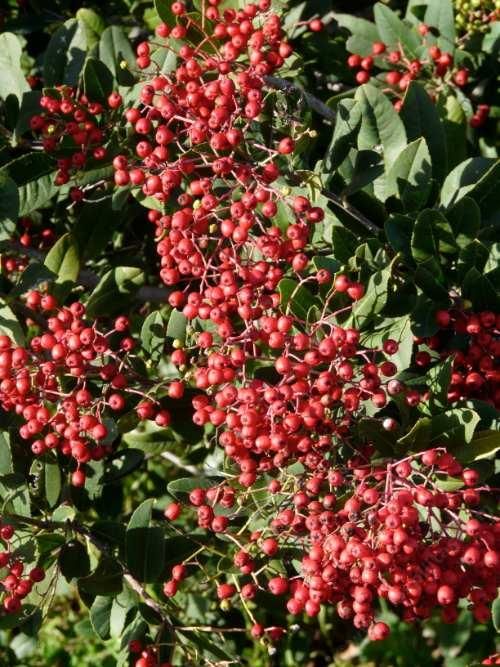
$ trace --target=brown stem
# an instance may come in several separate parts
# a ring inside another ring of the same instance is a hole
[[[282,91],[286,93],[297,93],[302,97],[310,108],[329,121],[334,121],[336,116],[335,112],[323,102],[297,85],[292,83],[288,80],[272,76],[265,76],[264,79],[265,83],[271,87]]]

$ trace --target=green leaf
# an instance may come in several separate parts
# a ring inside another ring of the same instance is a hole
[[[450,445],[462,445],[471,441],[476,427],[480,420],[479,415],[474,411],[467,408],[454,408],[432,418],[431,423],[431,443],[435,445],[441,444]]]
[[[319,305],[318,300],[304,287],[294,280],[287,278],[283,278],[278,285],[278,290],[282,307],[286,313],[290,312],[303,321],[307,320],[309,311],[313,305]]]
[[[444,122],[443,127],[445,132],[448,161],[448,169],[452,169],[466,158],[467,152],[466,138],[467,118],[463,107],[454,95],[448,95],[441,105],[444,118]]]
[[[162,21],[171,27],[175,26],[176,22],[176,17],[171,9],[171,3],[167,1],[163,0],[154,0],[154,6],[158,15]]]
[[[128,448],[117,452],[106,461],[104,474],[102,480],[103,483],[107,484],[115,482],[139,468],[142,464],[145,456],[143,451],[132,448]]]
[[[374,151],[361,150],[355,152],[354,159],[354,163],[352,167],[352,171],[346,179],[347,183],[341,194],[343,197],[347,197],[361,190],[365,189],[377,179],[384,174],[384,165],[380,154]]]
[[[89,49],[92,49],[99,41],[100,37],[106,26],[103,18],[93,10],[88,8],[80,8],[76,13],[76,17],[80,24],[82,25],[85,32],[86,41]]]
[[[163,571],[165,555],[164,533],[163,529],[158,527],[149,527],[147,528],[128,528],[126,535],[126,564],[132,575],[140,582],[153,582],[158,580]]]
[[[21,103],[24,93],[28,92],[30,89],[20,64],[22,52],[22,47],[18,38],[13,34],[9,32],[3,32],[0,36],[0,98],[6,100],[9,95],[14,95]]]
[[[62,547],[59,554],[58,563],[61,572],[68,582],[75,578],[85,577],[90,571],[90,561],[86,546],[81,542],[77,540],[71,540]]]
[[[450,385],[454,360],[452,355],[445,360],[437,364],[430,369],[427,374],[427,381],[426,383],[431,393],[432,400],[437,402],[444,406],[446,406],[448,389]]]
[[[386,44],[389,49],[397,49],[403,47],[406,57],[410,58],[415,57],[421,44],[421,40],[413,27],[400,19],[395,12],[385,5],[379,2],[374,6],[374,18],[381,40]]]
[[[9,176],[18,185],[19,203],[19,216],[29,215],[35,210],[44,206],[56,194],[57,190],[53,182],[53,173],[54,165],[52,160],[47,154],[32,152],[24,155],[4,165],[0,170],[0,174]]]
[[[500,298],[498,292],[488,277],[483,274],[477,268],[473,267],[464,276],[462,287],[462,296],[471,301],[476,311],[488,310],[492,309],[496,313],[500,307]]]
[[[135,69],[135,58],[130,43],[121,27],[115,26],[110,26],[103,31],[99,44],[99,58],[107,67],[112,73],[118,84],[122,86],[131,86],[135,81],[134,77],[130,71]],[[125,62],[127,66],[124,69],[122,66]]]
[[[24,293],[30,289],[38,286],[42,283],[55,278],[54,274],[43,264],[35,261],[30,263],[22,273],[19,278],[15,287],[11,292],[9,296],[18,296]]]
[[[455,242],[458,247],[463,249],[474,240],[475,240],[479,231],[481,222],[481,212],[479,206],[471,197],[465,196],[448,210],[446,214],[452,228]]]
[[[390,457],[394,455],[396,441],[394,435],[385,430],[383,427],[380,419],[362,418],[359,423],[358,429],[360,437],[374,446],[378,452],[384,456]]]
[[[444,183],[441,192],[441,202],[444,207],[449,207],[455,204],[467,195],[472,198],[480,205],[483,200],[493,191],[498,188],[498,184],[500,176],[500,160],[493,158],[475,157],[477,158],[469,158],[460,164],[449,174]]]
[[[0,298],[0,332],[5,335],[7,335],[14,340],[17,345],[24,346],[25,344],[25,337],[24,332],[16,316],[10,307]]]
[[[154,504],[154,499],[148,499],[139,505],[133,513],[128,523],[127,530],[135,528],[139,528],[148,527],[150,524],[152,516],[152,511]]]
[[[432,1],[426,2],[427,6],[424,18],[424,22],[428,25],[436,28],[439,34],[437,41],[438,46],[443,50],[453,54],[455,50],[455,42],[456,36],[455,23],[455,19],[453,7],[451,0],[439,0],[439,2]]]
[[[76,86],[86,58],[87,43],[84,29],[81,23],[75,19],[69,19],[53,34],[45,52],[44,65],[44,83],[48,87],[64,84]]]
[[[337,114],[332,139],[324,157],[324,167],[326,172],[331,172],[342,163],[347,156],[350,150],[355,144],[355,140],[361,124],[361,115],[360,106],[353,99],[348,99],[339,101],[336,111]]]
[[[99,256],[105,249],[108,244],[112,239],[120,223],[123,223],[123,217],[119,212],[112,210],[112,202],[107,200],[98,202],[86,202],[81,208],[72,229],[72,233],[78,245],[79,253],[81,257],[82,261],[89,260]]]
[[[463,284],[465,277],[470,270],[474,267],[483,276],[489,256],[488,248],[478,240],[475,239],[463,248],[459,255],[457,269],[457,276],[459,281]],[[475,274],[472,274],[473,279]],[[473,285],[470,286],[474,289]]]
[[[388,241],[396,253],[402,253],[406,259],[411,259],[411,241],[413,229],[413,218],[400,214],[391,214],[386,220],[384,224],[384,230]]]
[[[495,430],[483,430],[475,433],[471,441],[466,445],[454,450],[454,454],[458,459],[464,463],[469,463],[493,457],[500,448],[500,433]]]
[[[403,122],[387,97],[384,93],[370,84],[365,84],[357,89],[355,96],[361,107],[361,126],[358,136],[358,149],[363,150],[372,150],[380,145],[383,149],[385,163],[388,167],[395,161],[407,143]]]
[[[11,447],[10,440],[10,434],[6,431],[0,431],[0,476],[6,475],[13,472],[13,463]]]
[[[57,276],[53,290],[59,301],[62,302],[70,292],[76,282],[80,269],[80,264],[78,248],[72,236],[68,232],[58,239],[45,258],[45,266],[53,273]]]
[[[429,151],[425,139],[421,138],[409,144],[402,151],[388,172],[386,182],[386,199],[393,196],[398,198],[406,211],[413,211],[419,209],[427,203],[431,189],[432,167]]]
[[[18,142],[21,136],[30,130],[30,123],[32,116],[40,112],[40,102],[42,94],[40,90],[30,90],[23,93],[22,97],[14,134],[14,139]]]
[[[166,332],[166,336],[170,338],[179,340],[184,341],[186,336],[186,330],[188,321],[184,314],[180,311],[176,309],[173,309],[170,314],[169,320],[167,326]]]
[[[412,81],[406,92],[400,114],[406,130],[408,141],[413,141],[423,137],[427,144],[432,162],[433,175],[441,182],[447,172],[447,155],[446,138],[441,119],[436,106],[430,98],[423,86],[415,81]]]
[[[113,599],[110,617],[110,633],[111,637],[120,638],[122,637],[126,622],[128,613],[135,601],[131,593],[127,587],[124,587],[124,589],[117,597]]]
[[[351,14],[341,14],[335,13],[334,17],[339,26],[350,31],[351,35],[348,39],[346,45],[347,50],[353,53],[359,54],[363,56],[367,56],[372,54],[372,46],[374,42],[380,40],[380,36],[376,25],[371,21],[354,16]]]
[[[110,623],[112,607],[114,603],[114,598],[107,596],[102,596],[98,595],[95,599],[90,609],[90,619],[92,626],[99,637],[104,640],[108,639],[110,635]]]
[[[114,595],[121,592],[123,584],[123,571],[121,565],[115,558],[103,556],[99,562],[98,566],[89,576],[79,579],[78,585],[81,590],[90,595],[99,595],[103,596]]]
[[[346,228],[339,225],[333,225],[331,229],[332,250],[335,259],[346,264],[355,253],[359,243],[358,237]]]
[[[164,557],[164,533],[162,529],[157,527],[150,527],[154,500],[150,499],[143,502],[134,512],[127,527],[126,538],[126,559],[127,565],[132,575],[142,582],[153,582],[162,574]]]
[[[500,596],[499,594],[493,603],[492,608],[492,618],[494,627],[497,632],[500,632]]]
[[[424,295],[418,295],[416,305],[411,314],[412,330],[414,335],[422,337],[429,337],[433,335],[438,331],[438,327],[435,316],[438,309],[437,305],[431,300]]]
[[[117,267],[107,272],[91,294],[87,303],[87,314],[92,317],[117,314],[122,308],[128,304],[132,295],[137,291],[144,281],[144,275],[142,269],[135,267]]]
[[[46,462],[44,465],[44,470],[45,478],[44,482],[45,490],[45,494],[49,507],[53,507],[56,505],[60,495],[62,487],[61,471],[57,462]]]
[[[440,272],[435,270],[437,266],[434,259],[430,258],[419,264],[414,275],[415,284],[428,296],[438,304],[442,306],[446,305],[449,301],[449,294],[447,289],[443,284],[443,279]]]
[[[401,454],[405,454],[417,451],[419,451],[428,447],[432,432],[432,420],[426,416],[418,419],[410,430],[402,437],[398,439],[398,452]]]
[[[145,319],[141,330],[141,340],[143,348],[147,352],[149,357],[153,362],[157,362],[161,357],[164,348],[166,331],[162,316],[160,311],[154,311]]]
[[[83,73],[83,81],[85,93],[90,100],[99,102],[106,104],[109,96],[113,89],[114,80],[113,75],[106,65],[96,58],[88,58],[85,65]]]
[[[388,268],[378,271],[371,276],[368,282],[365,295],[358,301],[354,304],[352,312],[353,322],[355,326],[361,330],[365,328],[375,315],[379,314],[386,304],[388,295],[388,284],[391,277],[391,270]]]

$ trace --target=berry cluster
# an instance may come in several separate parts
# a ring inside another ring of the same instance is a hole
[[[27,295],[26,303],[29,308],[47,318],[45,331],[33,337],[28,347],[16,346],[7,335],[0,336],[0,403],[4,411],[16,413],[23,420],[18,430],[21,439],[30,442],[31,450],[37,457],[53,449],[73,460],[76,465],[71,477],[72,484],[79,487],[85,484],[85,463],[102,459],[111,451],[105,419],[106,412],[123,411],[126,397],[132,383],[137,393],[142,385],[128,363],[128,358],[135,345],[134,339],[127,334],[128,322],[126,317],[118,317],[110,331],[101,334],[95,323],[85,321],[85,306],[78,301],[67,307],[59,307],[53,296],[33,291]]]
[[[457,29],[467,35],[473,34],[478,32],[483,33],[488,31],[490,24],[500,19],[500,4],[499,0],[454,0],[455,10],[455,21]]]
[[[169,74],[155,66],[154,41],[137,45],[137,64],[145,79],[136,104],[124,111],[130,140],[113,160],[115,185],[135,188],[154,203],[147,216],[154,229],[161,281],[172,289],[167,301],[188,321],[186,341],[176,341],[170,359],[180,374],[167,388],[168,397],[181,398],[188,386],[194,388],[193,421],[214,434],[226,457],[228,471],[224,483],[189,493],[190,514],[199,527],[225,536],[237,571],[232,580],[219,580],[215,589],[222,606],[234,599],[251,600],[263,590],[286,598],[288,613],[316,616],[323,605],[335,605],[339,614],[376,640],[386,638],[390,629],[376,618],[379,599],[387,599],[407,622],[426,617],[439,607],[446,622],[456,619],[458,601],[467,599],[477,620],[485,620],[496,591],[499,525],[477,508],[483,492],[476,470],[463,468],[442,446],[413,456],[381,456],[370,439],[359,437],[359,419],[371,415],[387,432],[399,428],[394,416],[376,416],[396,398],[410,411],[429,399],[429,390],[405,386],[391,357],[398,352],[398,342],[390,339],[379,347],[364,345],[356,321],[356,307],[366,290],[356,269],[337,274],[318,263],[312,240],[328,212],[303,190],[294,187],[293,154],[305,131],[293,117],[264,134],[258,121],[265,114],[273,120],[272,78],[293,52],[269,0],[246,4],[242,10],[220,9],[218,0],[209,0],[199,22],[182,1],[171,4],[175,25],[160,24],[155,32],[161,48],[176,54],[176,65]],[[31,293],[26,305],[52,313],[47,332],[33,338],[29,349],[13,347],[9,338],[0,339],[1,398],[4,408],[23,416],[20,437],[31,441],[35,455],[54,447],[77,462],[72,484],[85,484],[84,464],[109,453],[104,411],[122,410],[133,381],[137,417],[168,427],[171,414],[144,392],[127,359],[135,344],[122,317],[106,335],[85,320],[81,303],[58,309],[51,298]],[[64,89],[61,99],[43,98],[47,113],[33,120],[33,129],[42,131],[46,148],[52,153],[68,139],[77,152],[59,167],[58,183],[66,183],[71,169],[81,168],[90,153],[103,149],[106,114]],[[486,395],[498,378],[494,369],[496,321],[488,312],[466,317],[452,311],[439,325],[472,336],[468,350],[456,355],[450,400]],[[349,64],[358,69],[358,83],[366,83],[377,63],[393,67],[386,77],[398,104],[410,81],[421,76],[459,87],[467,84],[467,71],[454,68],[452,57],[429,45],[427,60],[409,60],[402,51],[386,53],[386,44],[375,43],[372,57],[351,56]],[[247,522],[242,530],[240,508],[253,503],[262,481],[268,498],[266,521]],[[174,598],[185,579],[199,569],[177,562],[163,588],[165,596]],[[246,603],[254,637],[281,638],[284,627],[262,627]],[[159,662],[154,650],[135,644],[136,667],[148,667]],[[448,355],[456,350],[447,333],[427,346]],[[429,366],[433,357],[416,345],[413,366],[417,372]],[[441,491],[442,478],[463,476],[454,492]],[[178,520],[183,504],[175,501],[164,512],[169,522]],[[286,552],[300,549],[298,570]],[[476,387],[478,368],[487,384]],[[98,399],[90,382],[103,386]],[[122,101],[113,97],[108,106],[118,108]]]
[[[310,245],[315,226],[324,219],[325,211],[286,185],[298,136],[292,121],[288,134],[264,141],[254,122],[266,110],[266,77],[276,71],[292,51],[266,1],[240,9],[219,12],[215,1],[205,11],[211,28],[198,25],[181,2],[171,6],[179,21],[172,30],[162,23],[156,33],[177,53],[179,64],[170,75],[157,73],[143,86],[138,104],[125,112],[136,139],[134,150],[114,158],[116,185],[140,187],[144,195],[158,200],[169,212],[149,211],[149,220],[155,225],[161,280],[174,289],[168,300],[191,323],[187,341],[170,355],[182,376],[170,389],[176,397],[191,383],[201,392],[193,400],[195,424],[215,426],[219,443],[236,472],[218,487],[193,489],[188,498],[199,527],[228,537],[238,543],[233,562],[240,573],[235,581],[219,581],[215,594],[224,606],[237,596],[249,601],[262,590],[288,596],[287,611],[317,616],[323,604],[335,604],[340,615],[367,631],[371,639],[385,639],[390,629],[376,620],[376,602],[382,597],[399,606],[406,621],[428,617],[435,607],[442,607],[445,620],[454,620],[458,600],[468,598],[477,617],[485,618],[495,590],[492,574],[498,547],[496,527],[484,518],[474,536],[465,531],[480,494],[473,471],[467,471],[464,490],[447,494],[438,490],[439,474],[461,474],[461,466],[442,450],[373,467],[374,447],[356,442],[353,427],[369,406],[377,411],[399,394],[412,409],[429,396],[394,379],[398,368],[388,357],[398,352],[398,343],[389,339],[381,349],[363,346],[356,326],[343,324],[365,291],[357,275],[333,275],[326,269],[317,269],[311,260]],[[267,528],[235,533],[233,522],[265,474],[271,474],[270,497],[280,498],[279,508],[273,507]],[[185,578],[198,570],[182,562],[175,565],[163,588],[165,596],[174,598]],[[303,290],[309,303],[320,296],[323,308],[312,312],[294,311],[293,300]],[[300,545],[305,552],[300,573],[291,573],[285,549]],[[252,636],[279,639],[285,628],[265,628],[251,615]],[[150,44],[137,46],[137,66],[144,70],[152,67]],[[431,68],[441,68],[440,77],[452,76],[452,65],[435,52]],[[183,504],[174,501],[164,512],[170,522],[179,518]],[[268,562],[282,553],[283,572],[276,573]],[[286,473],[290,464],[302,464],[300,476]],[[390,431],[398,426],[393,418],[385,418],[382,426]],[[292,283],[292,294],[283,299],[283,281]],[[259,375],[251,370],[255,358],[263,368]],[[377,45],[378,57],[386,46]],[[406,68],[404,54],[397,57]]]
[[[42,137],[42,146],[45,152],[54,155],[57,159],[58,170],[55,180],[56,185],[63,185],[69,182],[70,178],[94,161],[100,163],[107,157],[107,148],[103,145],[107,142],[109,130],[113,122],[113,112],[122,106],[122,99],[118,92],[113,92],[108,98],[106,105],[88,99],[86,95],[80,94],[74,89],[68,86],[59,86],[54,93],[42,95],[40,102],[43,112],[32,117],[30,123],[31,129]],[[78,187],[70,191],[74,202],[83,199],[83,193]]]
[[[443,86],[454,86],[461,89],[468,85],[469,79],[469,72],[467,68],[455,66],[453,54],[447,52],[443,52],[436,44],[426,45],[425,37],[429,32],[429,27],[424,24],[420,24],[417,29],[423,40],[423,45],[426,49],[428,55],[424,58],[417,58],[406,55],[403,46],[395,50],[389,50],[384,42],[378,41],[372,44],[372,55],[363,57],[358,54],[352,54],[347,58],[347,63],[350,68],[357,70],[355,77],[357,84],[366,84],[374,75],[374,70],[377,68],[379,77],[388,87],[385,91],[392,97],[395,108],[399,111],[403,102],[403,96],[413,79],[423,82],[432,98],[436,98]],[[480,104],[470,120],[471,127],[480,127],[487,121],[490,109],[488,105]]]
[[[171,667],[171,663],[167,662],[161,661],[158,654],[158,647],[153,645],[147,645],[143,642],[139,640],[133,640],[129,642],[128,648],[131,658],[133,667]]]
[[[43,581],[45,573],[41,567],[33,567],[27,573],[24,562],[15,552],[13,545],[15,538],[15,530],[13,526],[0,520],[0,562],[1,577],[0,582],[0,596],[3,613],[12,614],[20,611],[23,599],[27,597],[36,583]]]
[[[416,340],[417,347],[425,347],[416,353],[415,360],[418,366],[424,369],[432,365],[433,360],[432,353],[439,355],[439,359],[453,358],[452,374],[447,400],[454,402],[464,399],[476,398],[492,404],[495,408],[500,408],[500,369],[497,362],[500,357],[500,318],[491,311],[475,313],[458,310],[447,311],[441,310],[436,313],[436,321],[440,328],[439,332],[430,338]]]
[[[495,599],[498,583],[500,524],[482,518],[478,510],[482,490],[476,470],[465,469],[442,447],[377,467],[369,463],[372,452],[366,448],[342,468],[331,466],[323,471],[306,474],[297,491],[287,490],[288,482],[281,485],[275,478],[268,486],[269,493],[279,496],[279,510],[267,529],[238,535],[238,547],[234,553],[234,564],[242,578],[238,583],[220,582],[216,592],[220,601],[229,600],[238,595],[250,601],[264,589],[277,596],[286,595],[288,613],[316,616],[323,605],[335,605],[340,618],[351,619],[357,629],[367,629],[371,640],[385,639],[389,633],[388,625],[375,621],[377,599],[382,598],[401,610],[402,618],[409,622],[430,617],[436,607],[441,609],[444,622],[453,623],[458,615],[457,604],[466,598],[477,621],[483,623],[490,618],[489,604]],[[230,535],[227,509],[234,506],[234,491],[227,483],[206,490],[198,488],[191,492],[188,503],[196,508],[199,526]],[[269,563],[280,558],[287,564],[287,551],[298,546],[305,550],[299,574],[291,572],[289,567],[278,575]],[[193,570],[182,563],[172,567],[171,579],[164,584],[164,595],[174,597],[181,583]],[[452,492],[441,491],[440,484],[444,475],[461,475],[464,487]],[[182,511],[179,502],[166,507],[165,515],[168,520],[176,520]],[[253,619],[253,636],[262,636],[263,628]],[[219,507],[226,515],[215,515]],[[353,488],[355,493],[345,500]]]

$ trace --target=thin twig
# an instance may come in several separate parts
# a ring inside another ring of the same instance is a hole
[[[343,210],[360,223],[371,232],[377,235],[382,230],[356,208],[336,194],[329,191],[322,191],[322,194],[335,205]]]
[[[181,459],[171,452],[166,451],[161,454],[162,458],[163,458],[182,470],[184,470],[192,475],[198,475],[199,473],[198,469],[194,466],[184,463]]]
[[[265,76],[264,80],[269,86],[287,93],[297,93],[302,96],[309,107],[328,120],[334,121],[336,116],[335,112],[322,101],[303,89],[299,86],[285,79],[272,76]]]

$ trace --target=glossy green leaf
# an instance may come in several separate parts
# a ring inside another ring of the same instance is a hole
[[[100,37],[106,26],[104,19],[95,11],[89,8],[81,7],[76,13],[76,17],[81,25],[82,25],[84,30],[87,44],[89,49],[92,49],[99,41]]]
[[[318,304],[317,299],[310,293],[308,289],[304,287],[294,280],[287,278],[283,278],[278,285],[278,291],[280,295],[281,303],[283,309],[286,313],[290,312],[303,321],[307,320],[309,311],[311,307]]]
[[[483,430],[475,433],[474,436],[470,442],[454,451],[454,455],[461,461],[465,463],[470,463],[481,460],[491,458],[500,450],[500,432],[496,430]]]
[[[166,336],[173,339],[184,341],[186,336],[186,330],[188,321],[184,314],[180,311],[176,309],[173,309],[170,314],[169,319],[166,330]]]
[[[385,198],[396,197],[400,201],[406,211],[413,211],[421,208],[426,204],[431,190],[432,168],[431,160],[428,148],[424,137],[414,141],[404,148],[388,172],[385,187]]]
[[[376,25],[371,21],[348,14],[343,14],[335,13],[335,20],[339,26],[348,30],[351,34],[347,41],[346,47],[350,52],[366,56],[371,55],[373,42],[380,40],[380,36]]]
[[[144,275],[142,269],[135,267],[118,267],[106,273],[100,281],[90,296],[87,305],[87,314],[92,317],[103,315],[111,315],[118,314],[123,307],[129,303],[130,299],[144,282]]]
[[[471,441],[476,427],[480,420],[479,415],[474,411],[467,408],[454,408],[432,418],[431,423],[431,440],[432,444],[462,445]]]
[[[71,234],[67,233],[60,237],[50,250],[45,259],[45,265],[56,277],[54,288],[54,292],[59,301],[63,301],[65,297],[69,294],[76,281],[80,271],[80,261],[78,247]]]
[[[86,58],[87,44],[84,28],[80,22],[75,19],[69,19],[53,34],[45,52],[44,65],[44,82],[47,87],[65,84],[76,87]]]
[[[431,157],[433,174],[436,179],[442,180],[447,171],[447,155],[446,138],[442,121],[436,106],[427,93],[424,87],[416,81],[412,81],[406,92],[400,114],[406,130],[408,141],[414,141],[422,137],[425,139]]]
[[[27,82],[20,63],[22,51],[21,43],[15,34],[8,32],[3,32],[0,36],[0,98],[6,100],[9,95],[13,95],[21,102],[24,93],[28,92],[30,88]]]
[[[0,300],[0,333],[7,335],[19,345],[24,346],[25,344],[25,337],[24,332],[14,312],[5,302],[1,297]]]
[[[122,590],[122,584],[123,570],[121,565],[115,558],[103,556],[99,562],[98,566],[89,576],[79,579],[78,583],[79,589],[90,595],[101,596],[115,595]]]
[[[58,463],[54,461],[44,463],[44,476],[45,496],[49,507],[54,507],[57,503],[61,492],[62,486],[61,471]]]
[[[134,85],[134,78],[131,71],[135,69],[135,58],[129,41],[121,27],[113,25],[108,27],[103,32],[99,44],[99,60],[103,62],[112,73],[119,85],[126,86]]]
[[[61,572],[68,582],[75,578],[86,577],[90,571],[90,561],[87,549],[85,545],[80,541],[75,539],[66,543],[61,549],[59,554],[58,563]]]
[[[336,109],[337,114],[332,138],[324,159],[324,167],[326,171],[332,171],[343,162],[351,148],[355,146],[357,134],[361,125],[361,117],[360,106],[352,99],[341,100]]]
[[[383,3],[379,2],[374,6],[374,15],[375,21],[381,40],[391,49],[403,48],[406,56],[412,58],[416,56],[421,42],[421,40],[416,30],[410,25],[401,20],[396,13]]]
[[[406,134],[402,120],[387,97],[381,91],[370,84],[365,84],[357,89],[355,97],[361,107],[361,126],[358,136],[358,148],[362,150],[371,150],[379,148],[383,151],[385,164],[389,166],[395,161],[407,143]]]
[[[16,184],[6,173],[0,173],[0,240],[12,238],[14,232],[16,228],[19,215],[19,209],[20,205],[18,189]]]
[[[47,204],[57,191],[53,181],[55,164],[47,154],[33,152],[21,156],[3,166],[0,170],[0,174],[4,174],[10,177],[18,185],[19,203],[19,216],[27,215]]]
[[[166,332],[163,318],[160,311],[153,311],[146,318],[141,329],[141,340],[144,350],[148,353],[148,357],[151,361],[156,362],[161,358],[165,343]]]
[[[142,464],[144,460],[144,452],[138,449],[128,448],[114,453],[106,462],[104,474],[102,480],[103,483],[107,484],[115,482],[119,480],[138,469]]]
[[[83,80],[85,93],[90,100],[106,104],[109,96],[113,89],[113,75],[106,65],[101,61],[95,58],[88,58],[83,71]]]
[[[447,177],[443,185],[441,192],[441,202],[443,206],[448,207],[455,204],[467,195],[473,198],[480,206],[482,201],[493,191],[498,188],[498,184],[500,176],[500,161],[493,158],[476,157],[467,159],[456,167]]]
[[[90,619],[93,628],[99,637],[104,640],[108,639],[110,634],[110,622],[112,607],[114,601],[112,597],[98,595],[95,599],[90,610]]]

